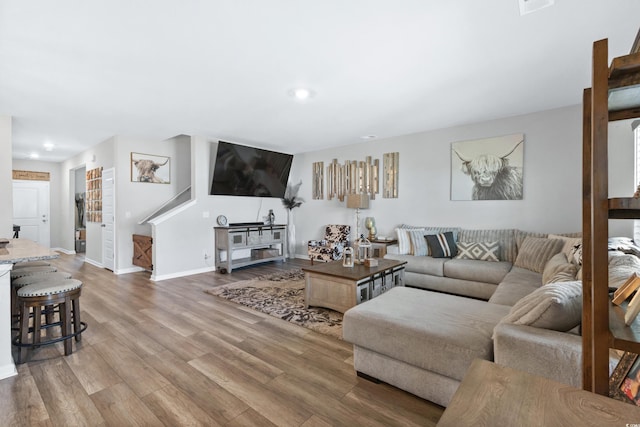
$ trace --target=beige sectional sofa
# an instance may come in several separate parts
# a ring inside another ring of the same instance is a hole
[[[446,407],[474,358],[480,358],[580,387],[581,383],[581,339],[578,326],[581,319],[582,297],[581,283],[576,277],[579,266],[569,260],[574,257],[576,241],[563,236],[528,233],[515,230],[457,230],[457,242],[472,238],[502,241],[500,260],[495,262],[388,253],[387,258],[406,260],[405,287],[395,288],[380,296],[348,310],[344,315],[343,338],[354,345],[354,367],[359,374],[386,382]],[[634,271],[640,272],[640,261],[634,256],[624,262],[616,261],[623,266],[616,273],[622,282]],[[426,232],[440,232],[444,229],[430,229]],[[543,277],[548,282],[560,282],[543,285]]]

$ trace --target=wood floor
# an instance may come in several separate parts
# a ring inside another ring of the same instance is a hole
[[[203,293],[205,289],[275,271],[307,265],[303,260],[273,263],[235,271],[229,275],[210,273],[152,283],[147,272],[116,276],[110,272],[85,263],[80,256],[62,255],[52,263],[83,282],[81,305],[82,319],[90,325],[72,354],[64,358],[61,344],[38,349],[30,362],[18,366],[19,375],[0,381],[0,426],[272,426],[325,426],[332,425],[359,426],[434,426],[442,414],[443,408],[385,384],[375,384],[357,377],[352,369],[352,345]]]

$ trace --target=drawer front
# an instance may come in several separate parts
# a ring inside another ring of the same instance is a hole
[[[229,232],[229,242],[231,247],[247,246],[246,245],[246,235],[247,235],[245,231],[239,231],[237,232]]]
[[[393,270],[393,286],[404,286],[404,268],[401,268]]]
[[[359,304],[366,301],[370,299],[370,285],[369,287],[370,282],[365,282],[358,285],[357,284],[356,295],[356,303]]]
[[[372,298],[376,297],[383,293],[383,277],[380,275],[376,275],[372,281],[371,282],[370,293]]]
[[[280,243],[284,242],[286,237],[285,228],[275,228],[269,231],[271,231],[271,241],[275,243]]]
[[[262,242],[262,231],[258,229],[250,229],[247,233],[247,244],[250,245],[261,244]]]

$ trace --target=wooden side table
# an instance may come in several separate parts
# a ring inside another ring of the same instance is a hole
[[[516,426],[524,427],[529,426],[549,427],[584,426],[604,427],[609,426],[630,426],[640,424],[640,408],[636,406],[520,371],[498,365],[484,360],[476,359],[472,364],[437,425],[441,427]]]
[[[373,258],[384,258],[387,252],[387,247],[391,245],[397,244],[397,239],[389,240],[381,240],[375,239],[371,241],[371,245],[372,254]]]

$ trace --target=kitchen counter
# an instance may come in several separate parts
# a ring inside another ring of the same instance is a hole
[[[4,248],[0,248],[0,264],[14,264],[20,262],[52,259],[59,257],[59,254],[30,240],[24,239],[10,239],[10,243]]]
[[[0,248],[0,379],[6,378],[18,374],[12,356],[11,333],[11,289],[10,272],[14,264],[19,262],[43,260],[57,258],[59,255],[55,252],[32,241],[24,239],[11,239],[9,244],[4,248]]]

